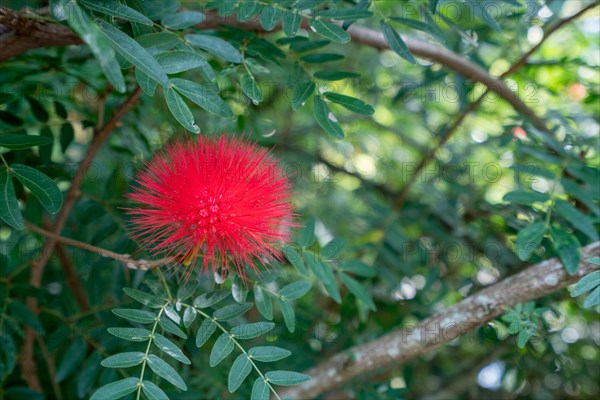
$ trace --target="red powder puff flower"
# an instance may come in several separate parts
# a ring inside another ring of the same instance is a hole
[[[223,136],[218,139],[201,136],[197,139],[175,142],[153,158],[136,178],[134,190],[128,197],[142,206],[126,210],[132,216],[133,236],[154,253],[173,258],[180,263],[193,266],[198,256],[202,256],[202,269],[228,274],[230,262],[240,275],[244,278],[244,264],[256,269],[254,262],[282,258],[279,244],[289,239],[289,227],[293,226],[290,186],[281,169],[269,156],[268,151],[243,139],[234,139]],[[188,268],[187,278],[191,275],[192,268]]]

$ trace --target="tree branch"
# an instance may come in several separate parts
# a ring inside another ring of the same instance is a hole
[[[559,259],[553,258],[532,266],[493,285],[463,300],[441,313],[425,319],[414,327],[398,329],[378,339],[362,345],[358,345],[344,351],[306,372],[312,379],[300,385],[289,388],[280,393],[281,397],[288,397],[298,399],[312,398],[366,373],[378,369],[396,367],[442,346],[451,340],[503,314],[510,307],[548,295],[573,283],[583,276],[600,268],[586,260],[591,257],[600,255],[600,242],[595,242],[586,246],[582,250],[580,267],[576,275],[567,275]]]
[[[147,270],[162,266],[173,261],[173,258],[169,257],[156,260],[138,260],[132,259],[130,255],[126,254],[121,254],[86,243],[65,237],[59,235],[41,228],[26,221],[25,220],[25,225],[28,230],[41,235],[56,242],[58,250],[60,244],[63,244],[76,247],[101,255],[103,257],[110,258],[124,263],[127,268],[142,270]]]
[[[97,131],[85,157],[78,167],[62,207],[55,221],[52,231],[54,235],[59,235],[63,228],[70,212],[79,196],[79,188],[92,161],[104,142],[114,130],[118,122],[131,108],[137,101],[141,94],[141,90],[138,86],[114,113],[110,119],[103,128]],[[27,383],[30,388],[41,392],[41,385],[36,374],[36,364],[33,355],[33,349],[35,333],[31,328],[27,327],[20,361],[21,365],[21,376]],[[40,258],[32,263],[32,267],[29,284],[34,287],[40,287],[44,271],[57,242],[53,239],[48,239],[41,250]],[[37,298],[27,297],[27,306],[35,313],[39,313]]]
[[[393,205],[393,210],[399,210],[405,202],[410,190],[415,183],[421,172],[434,158],[436,153],[451,137],[469,114],[477,109],[491,89],[489,86],[483,94],[462,111],[461,113],[450,126],[446,128],[440,137],[438,143],[430,150],[426,153],[416,167],[414,172],[406,183],[401,189]],[[544,32],[544,36],[539,42],[512,64],[510,68],[500,75],[501,80],[516,72],[525,65],[530,56],[541,47],[544,42],[555,32],[565,25],[577,18],[598,5],[597,3],[591,3],[576,13],[553,24]],[[547,133],[547,129],[543,130]]]
[[[438,45],[403,35],[403,39],[412,53],[417,56],[437,62],[459,73],[469,80],[481,83],[512,105],[514,109],[526,117],[540,130],[549,131],[542,119],[499,79],[494,78],[484,69],[466,58]],[[0,51],[0,62],[33,48],[48,46],[61,46],[73,44],[81,44],[81,39],[66,27],[56,24],[61,29],[57,29],[51,35],[47,33],[50,23],[43,21],[33,21],[27,26],[31,32],[27,36],[27,30],[19,27],[26,21],[30,20],[19,13],[0,6],[0,27],[4,27],[5,32],[0,38],[6,35],[18,35],[19,46],[6,44]],[[261,25],[258,18],[245,22],[238,22],[234,16],[222,17],[213,12],[206,12],[206,20],[196,26],[201,29],[217,29],[222,25],[233,26],[257,32],[267,33]],[[366,45],[381,50],[389,49],[387,42],[381,32],[369,28],[353,25],[347,29],[354,43]],[[303,27],[308,28],[308,24],[305,18],[302,23]],[[280,30],[282,25],[278,24],[273,30]],[[45,40],[40,40],[37,36],[43,36]]]

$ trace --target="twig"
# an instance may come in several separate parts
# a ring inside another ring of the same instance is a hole
[[[135,104],[142,93],[140,87],[137,87],[114,113],[104,127],[97,132],[84,159],[76,172],[65,200],[55,222],[52,233],[58,235],[63,229],[69,214],[79,196],[79,188],[92,161],[104,142],[111,134],[119,121],[131,108]],[[27,383],[30,388],[41,392],[41,385],[37,376],[33,348],[35,333],[31,328],[27,328],[20,361],[21,369],[21,376]],[[38,261],[32,262],[32,268],[29,282],[32,287],[40,287],[44,270],[56,245],[56,240],[50,239],[45,242]],[[35,313],[39,312],[37,298],[27,297],[27,306]]]
[[[174,261],[172,257],[169,257],[156,260],[138,260],[132,259],[130,255],[126,254],[121,254],[86,243],[58,235],[43,229],[26,221],[24,222],[27,229],[54,241],[58,244],[64,244],[80,248],[100,255],[104,257],[113,259],[124,263],[127,268],[141,270],[148,270],[162,266]]]
[[[421,355],[429,353],[455,338],[468,332],[503,314],[510,307],[548,295],[573,283],[585,275],[599,269],[597,265],[587,262],[589,258],[600,255],[600,240],[582,248],[581,257],[582,261],[576,274],[568,275],[559,259],[553,258],[529,267],[522,271],[461,301],[443,312],[423,320],[415,327],[395,330],[373,341],[347,349],[328,359],[305,373],[311,376],[311,380],[281,392],[281,397],[298,399],[313,398],[346,382],[371,371],[395,368]]]
[[[406,183],[401,189],[396,199],[393,204],[393,210],[397,210],[401,209],[405,201],[410,190],[415,183],[421,172],[434,158],[437,151],[448,141],[465,119],[467,115],[476,110],[483,101],[487,94],[492,90],[488,85],[483,94],[462,111],[461,113],[449,127],[445,129],[436,145],[429,151],[425,155],[417,165],[414,172]],[[539,49],[546,40],[555,32],[568,23],[577,18],[598,5],[598,3],[593,3],[574,14],[559,21],[546,30],[543,37],[539,42],[512,64],[510,68],[500,75],[499,80],[503,79],[519,70],[527,61],[532,54]],[[549,133],[544,123],[544,132]]]

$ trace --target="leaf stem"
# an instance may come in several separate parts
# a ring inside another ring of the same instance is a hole
[[[268,380],[253,361],[252,358],[243,347],[235,338],[234,336],[230,334],[228,330],[219,323],[216,319],[190,304],[182,303],[183,306],[189,307],[193,308],[196,312],[205,318],[210,319],[214,322],[217,327],[224,333],[230,336],[231,339],[235,345],[248,359],[255,370],[265,382],[271,391],[274,395],[276,399],[281,400],[280,396],[277,393],[273,387]]]
[[[147,347],[146,348],[142,364],[142,367],[139,380],[137,392],[136,396],[136,400],[140,400],[143,384],[143,379],[151,346],[153,342],[155,332],[159,324],[159,319],[160,321],[161,316],[165,309],[170,303],[170,302],[162,306],[156,318],[153,326],[151,332]]]

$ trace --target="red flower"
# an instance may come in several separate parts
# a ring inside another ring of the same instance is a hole
[[[255,261],[282,260],[279,244],[289,238],[289,227],[293,226],[290,186],[281,169],[269,156],[268,151],[243,139],[233,139],[223,136],[218,139],[201,136],[197,139],[173,143],[147,163],[145,169],[137,176],[134,191],[127,196],[143,207],[127,209],[132,218],[133,236],[154,253],[170,257],[187,266],[193,266],[198,256],[202,256],[202,269],[228,274],[230,262],[240,275],[244,278],[244,263],[255,269]],[[190,267],[187,277],[191,275]]]

